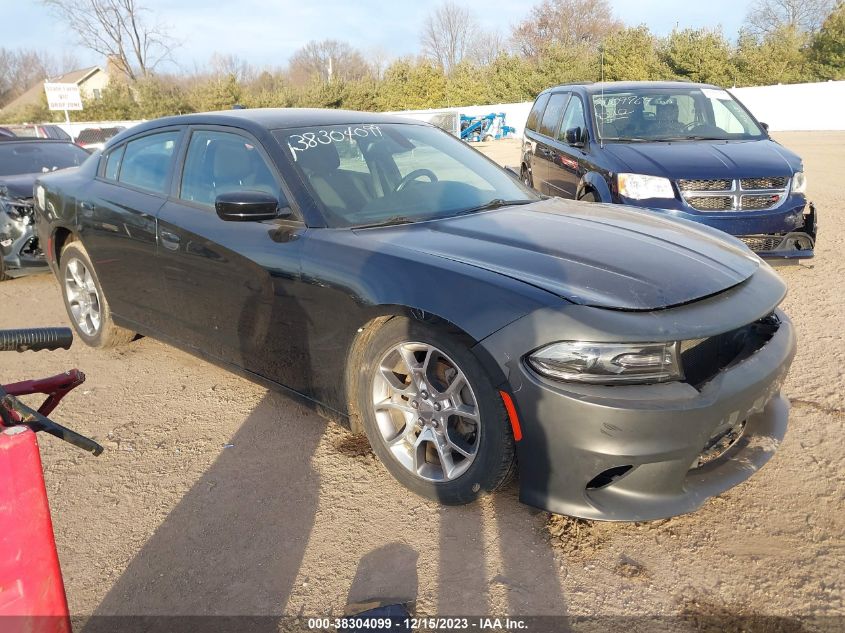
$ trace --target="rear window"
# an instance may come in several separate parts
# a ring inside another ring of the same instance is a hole
[[[117,134],[125,128],[119,127],[110,127],[106,128],[87,128],[82,130],[76,138],[76,142],[86,144],[103,143]]]
[[[165,193],[179,131],[170,131],[146,136],[127,143],[118,178],[119,182],[157,193]]]
[[[4,141],[0,146],[0,176],[35,173],[43,173],[65,168],[79,166],[89,157],[89,153],[83,149],[71,143],[44,141],[36,141],[22,142]]]

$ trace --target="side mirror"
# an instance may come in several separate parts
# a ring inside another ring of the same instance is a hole
[[[581,147],[584,145],[586,138],[585,130],[580,127],[566,129],[565,136],[566,143],[572,146]]]
[[[769,131],[769,126],[768,124],[764,122],[760,122],[761,127],[767,132]]]
[[[224,221],[258,221],[274,219],[290,215],[290,210],[285,203],[281,204],[275,196],[264,192],[254,191],[236,191],[218,195],[215,201],[215,208],[218,216]]]

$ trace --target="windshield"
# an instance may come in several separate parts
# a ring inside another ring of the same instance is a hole
[[[716,140],[758,139],[765,137],[765,133],[741,104],[725,90],[711,88],[683,87],[667,89],[646,88],[620,91],[606,91],[592,96],[592,100],[597,132],[600,138],[606,141],[654,141],[711,139]]]
[[[81,165],[90,155],[87,151],[71,143],[53,142],[35,142],[17,143],[9,141],[3,141],[0,145],[0,176],[47,172]]]
[[[356,227],[421,221],[452,216],[510,204],[519,204],[536,201],[539,197],[506,172],[454,137],[436,128],[426,125],[390,124],[339,125],[277,130],[274,134],[291,156],[293,164],[322,208],[329,224],[334,227]]]

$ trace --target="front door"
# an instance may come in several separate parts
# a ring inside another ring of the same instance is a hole
[[[576,197],[578,186],[583,173],[583,165],[586,157],[586,153],[583,145],[570,145],[566,139],[567,131],[578,129],[586,142],[586,122],[583,103],[578,95],[573,95],[568,104],[556,135],[556,141],[552,147],[552,154],[548,169],[547,184],[549,189],[548,194],[571,199]]]
[[[289,356],[287,346],[295,342],[297,325],[289,323],[287,316],[296,312],[285,307],[293,301],[299,279],[300,246],[305,228],[299,221],[282,220],[234,222],[221,220],[216,213],[213,203],[219,194],[240,191],[260,191],[284,198],[276,170],[258,142],[247,135],[232,131],[196,128],[192,130],[185,155],[180,182],[174,186],[174,194],[159,212],[159,258],[168,300],[172,311],[174,336],[183,344],[286,385],[290,377],[279,371]]]

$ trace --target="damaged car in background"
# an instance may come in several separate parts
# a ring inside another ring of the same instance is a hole
[[[91,154],[69,141],[38,139],[4,138],[0,143],[0,255],[0,281],[32,273],[46,272],[48,268],[33,226],[33,188],[36,178],[44,173],[81,165]]]

